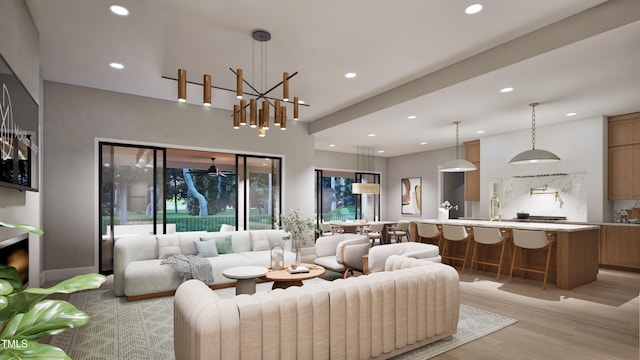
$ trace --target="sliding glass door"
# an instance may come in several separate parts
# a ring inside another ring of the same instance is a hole
[[[113,245],[121,237],[143,234],[159,234],[192,231],[217,232],[224,225],[229,225],[241,230],[248,229],[273,229],[281,210],[282,158],[168,148],[109,143],[99,143],[100,170],[99,175],[99,240],[100,273],[110,273],[113,268]]]
[[[104,273],[112,271],[113,261],[113,246],[119,231],[125,233],[126,225],[137,225],[148,224],[149,232],[156,233],[165,233],[164,183],[165,184],[163,171],[165,159],[165,150],[159,148],[105,143],[101,143],[99,157],[101,170],[99,174],[100,190],[99,204],[100,208],[100,239],[99,256],[101,260],[100,265],[100,272]]]
[[[244,211],[241,217],[244,229],[269,229],[273,228],[281,211],[281,179],[282,175],[281,162],[281,158],[252,156],[244,155],[238,155],[237,160],[240,178],[242,179],[243,194],[242,199],[243,207]]]
[[[345,171],[329,170],[316,170],[316,206],[318,217],[318,222],[339,221],[347,221],[359,219],[372,221],[379,220],[380,208],[380,194],[356,194],[352,193],[352,187],[355,182],[378,184],[380,183],[380,174],[374,173],[357,173]]]

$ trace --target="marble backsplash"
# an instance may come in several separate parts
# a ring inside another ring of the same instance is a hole
[[[570,221],[587,221],[587,203],[586,174],[581,173],[576,174],[560,174],[538,175],[523,177],[495,178],[491,180],[491,188],[493,192],[497,194],[500,200],[501,214],[503,219],[517,218],[517,212],[525,212],[537,216],[564,216]]]

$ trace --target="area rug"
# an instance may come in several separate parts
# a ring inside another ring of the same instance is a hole
[[[91,319],[87,325],[52,337],[50,344],[64,349],[73,360],[93,359],[98,360],[161,360],[174,359],[173,344],[173,297],[168,297],[129,302],[123,297],[114,297],[112,290],[100,290],[72,294],[69,301],[90,315]],[[458,331],[452,340],[442,340],[398,356],[394,359],[410,360],[427,359],[496,331],[517,322],[517,320],[470,306],[461,304]],[[232,297],[236,293],[233,288],[215,290],[222,297]],[[272,283],[266,283],[257,285],[257,291],[268,291]]]

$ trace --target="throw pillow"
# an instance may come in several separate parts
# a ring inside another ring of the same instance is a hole
[[[268,250],[270,250],[270,244],[268,240],[267,233],[264,231],[250,231],[253,248],[253,251]]]
[[[220,236],[215,238],[215,241],[218,254],[224,254],[233,253],[232,241],[232,237],[231,235],[228,235],[224,236]]]
[[[194,244],[196,248],[198,257],[199,256],[206,257],[214,257],[218,256],[217,246],[215,241],[203,241],[193,240]]]
[[[159,259],[165,259],[173,255],[180,255],[182,254],[180,246],[180,242],[179,235],[175,234],[164,234],[162,235],[156,235],[157,242],[158,248]]]

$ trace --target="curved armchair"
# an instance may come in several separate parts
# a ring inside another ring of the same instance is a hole
[[[324,236],[317,239],[315,245],[316,258],[314,263],[332,271],[342,273],[345,278],[354,270],[362,271],[362,256],[368,253],[370,247],[368,236],[355,234],[339,234],[335,235]]]
[[[428,260],[434,262],[441,262],[441,257],[439,254],[439,249],[436,245],[414,242],[405,242],[401,243],[388,244],[374,247],[369,250],[368,262],[369,272],[376,272],[385,271],[385,263],[388,258],[393,255],[401,255],[412,258]]]

